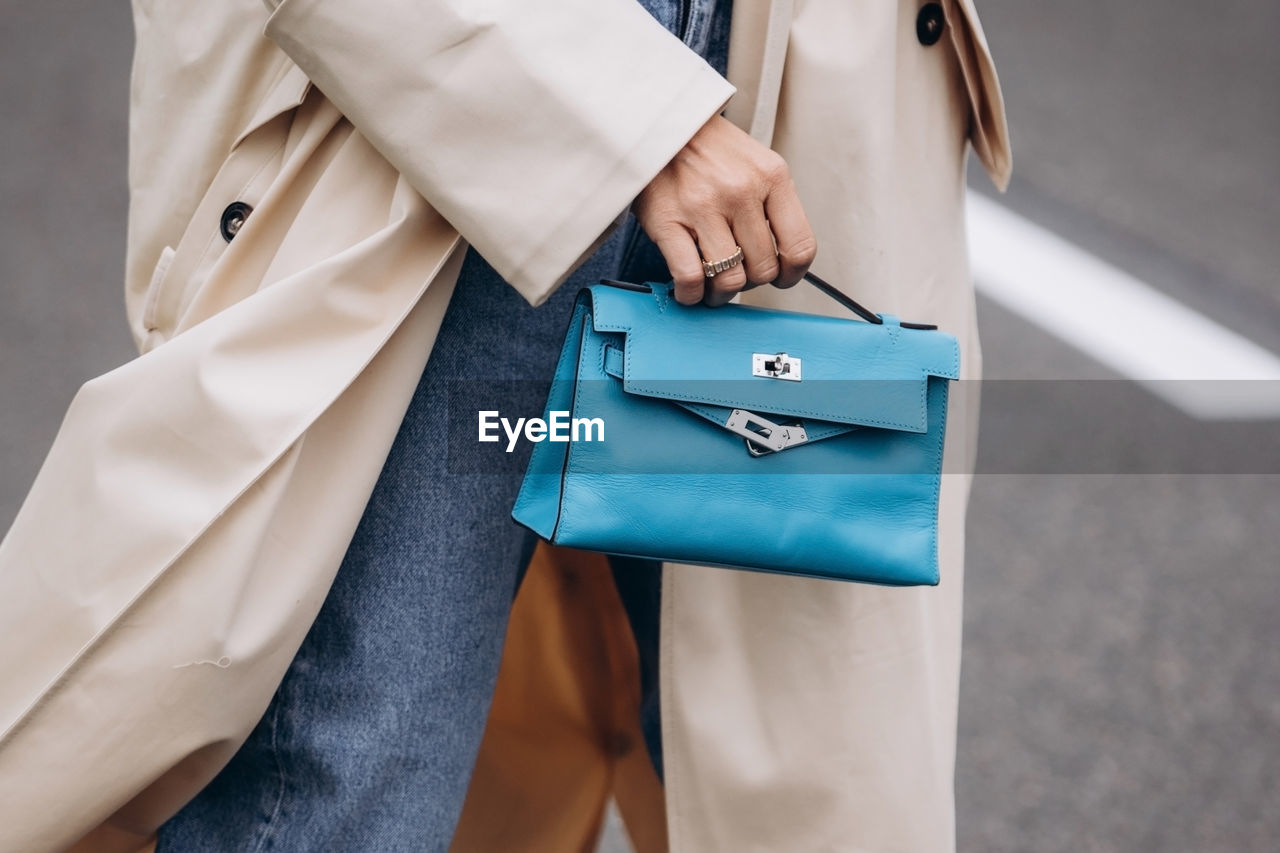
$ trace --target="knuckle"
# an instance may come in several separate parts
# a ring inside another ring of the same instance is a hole
[[[724,195],[735,202],[754,198],[758,193],[756,184],[750,175],[739,172],[735,172],[732,176],[727,177],[723,183]]]
[[[693,304],[697,302],[701,299],[703,294],[701,288],[695,289],[690,287],[686,284],[677,283],[675,291],[675,296],[677,301],[683,304]]]
[[[810,233],[797,238],[789,242],[785,247],[781,247],[780,252],[783,258],[790,264],[802,266],[807,266],[812,263],[816,256],[817,250],[816,238]]]
[[[745,286],[747,279],[745,271],[739,266],[719,274],[713,280],[713,288],[718,292],[730,295],[739,291]]]
[[[652,239],[659,244],[676,242],[685,237],[687,232],[674,216],[669,216],[654,224],[649,232]]]
[[[750,281],[757,283],[766,283],[771,282],[779,276],[781,271],[779,262],[776,257],[762,260],[751,265],[748,271]]]
[[[674,281],[678,288],[689,289],[701,289],[703,282],[703,274],[701,269],[695,269],[690,266],[671,270]]]
[[[682,194],[682,203],[686,209],[699,212],[718,209],[719,205],[718,193],[708,185],[700,183],[689,187]]]
[[[761,171],[771,183],[782,183],[790,181],[791,176],[789,167],[784,158],[776,152],[771,150],[762,155]]]
[[[642,223],[647,226],[664,224],[675,218],[675,213],[678,208],[677,198],[674,191],[669,188],[656,189],[651,186],[639,195],[632,203],[631,210]]]
[[[698,303],[703,298],[703,292],[701,288],[692,288],[685,286],[677,286],[675,293],[676,302],[686,305],[692,305]]]

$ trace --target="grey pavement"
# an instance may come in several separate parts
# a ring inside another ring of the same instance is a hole
[[[1274,475],[985,475],[977,478],[970,513],[964,667],[958,764],[959,838],[962,851],[1127,851],[1227,853],[1280,850],[1280,528],[1280,482],[1274,441],[1258,441],[1243,448],[1264,453],[1257,467]],[[979,3],[1006,94],[1015,148],[1015,180],[1004,203],[1255,341],[1280,353],[1280,95],[1280,55],[1270,44],[1280,22],[1280,5],[1264,0],[1143,4],[1083,0],[1068,4],[983,0]],[[987,301],[979,301],[987,372],[990,377],[1105,376],[1109,372]],[[1191,426],[1172,410],[1145,440],[1157,444]],[[972,185],[991,192],[976,173]]]
[[[1280,848],[1280,476],[1185,474],[1172,469],[1141,474],[981,474],[975,480],[969,527],[966,627],[958,765],[959,841],[964,852],[1250,853]],[[1006,92],[1015,142],[1015,182],[1002,202],[1280,353],[1280,84],[1280,4],[1267,0],[1156,3],[979,1]],[[0,531],[8,527],[77,385],[131,357],[121,302],[126,197],[125,140],[131,29],[127,4],[48,0],[39,4],[0,3],[0,191],[0,465]],[[1079,353],[985,300],[979,305],[988,376],[1003,377],[1109,374]],[[993,410],[982,463],[1011,439]],[[1171,411],[1163,427],[1171,434],[1191,428]],[[1275,444],[1255,438],[1241,444],[1269,453]],[[626,849],[615,824],[606,847]],[[1280,460],[1266,459],[1258,469],[1276,471]]]
[[[1259,323],[1259,334],[1280,335],[1275,323],[1280,301],[1277,279],[1280,170],[1280,53],[1273,44],[1280,27],[1280,5],[1271,0],[1224,0],[1212,4],[1179,0],[1157,4],[1083,0],[1064,4],[1021,0],[977,0],[1009,106],[1015,153],[1015,198],[1036,204],[1035,218],[1103,253],[1124,240],[1132,250],[1119,259],[1131,271],[1146,275],[1148,264],[1177,262],[1198,271],[1213,288],[1179,287],[1178,298],[1209,305],[1221,301],[1271,308],[1270,325]],[[1073,213],[1086,221],[1074,226],[1061,215]],[[1168,268],[1152,267],[1164,280],[1171,277]]]

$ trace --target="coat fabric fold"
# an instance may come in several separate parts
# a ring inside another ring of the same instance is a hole
[[[473,0],[159,2],[134,0],[137,37],[131,93],[129,242],[125,301],[140,357],[81,388],[0,553],[0,809],[0,851],[59,851],[103,821],[147,835],[217,772],[256,722],[324,598],[427,359],[469,242],[533,303],[541,301],[608,231],[628,202],[735,90],[629,0],[477,3]],[[944,489],[943,585],[935,591],[892,591],[668,566],[664,621],[664,712],[672,850],[941,850],[949,847],[965,477],[957,474]],[[776,109],[749,57],[764,56],[770,0],[735,0],[732,71],[747,117],[768,116],[773,144],[789,160],[821,246],[818,271],[876,309],[937,323],[962,338],[967,378],[980,369],[962,230],[963,160],[969,139],[999,184],[1008,178],[1007,134],[991,60],[969,0],[944,3],[952,38],[930,47],[914,40],[915,3],[806,0],[781,15],[785,45]],[[749,300],[824,311],[791,294],[753,292]]]

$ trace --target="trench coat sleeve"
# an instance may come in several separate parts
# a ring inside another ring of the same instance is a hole
[[[637,194],[735,91],[732,86],[632,0],[378,0],[263,0],[271,10],[264,34],[279,45],[403,176],[530,302],[538,305],[603,238]]]

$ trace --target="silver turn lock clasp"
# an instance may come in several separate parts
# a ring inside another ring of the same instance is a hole
[[[793,357],[784,352],[776,353],[753,353],[752,376],[780,379],[791,381],[802,381],[802,359],[798,357]]]
[[[807,431],[799,424],[779,424],[751,411],[742,409],[733,409],[725,425],[730,430],[746,438],[746,446],[752,456],[759,456],[785,449],[808,441]]]

